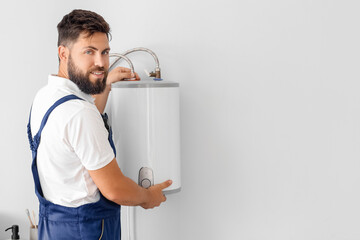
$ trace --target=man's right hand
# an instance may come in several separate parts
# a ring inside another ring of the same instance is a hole
[[[168,180],[162,183],[158,184],[157,184],[148,188],[148,201],[147,201],[139,206],[143,207],[145,209],[149,209],[160,206],[161,203],[166,201],[166,198],[162,192],[162,190],[168,187],[172,184],[172,180]]]
[[[96,170],[88,170],[89,173],[92,179],[101,192],[107,199],[116,203],[120,205],[131,206],[140,206],[146,209],[153,208],[159,205],[166,200],[166,197],[163,195],[162,190],[168,187],[172,184],[171,180],[166,181],[162,183],[154,185],[147,189],[141,187],[128,177],[124,176],[119,167],[115,158],[111,162],[104,167]]]

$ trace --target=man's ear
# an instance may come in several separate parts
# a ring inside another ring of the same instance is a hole
[[[61,61],[65,61],[65,63],[68,59],[69,55],[69,50],[66,46],[60,45],[58,48],[58,56]]]

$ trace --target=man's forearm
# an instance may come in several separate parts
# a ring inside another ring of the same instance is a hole
[[[111,85],[106,85],[106,87],[104,91],[102,93],[94,95],[93,96],[95,99],[95,104],[100,113],[103,114],[104,110],[106,106],[107,100],[111,89]]]
[[[121,205],[128,205],[133,206],[142,204],[149,201],[149,190],[148,190],[137,185],[134,181],[122,174],[121,170],[118,166],[116,159],[114,158],[109,164],[102,168],[97,170],[90,170],[89,172],[91,177],[103,195],[108,199]]]
[[[129,178],[125,176],[123,176],[120,182],[118,182],[116,186],[114,186],[113,190],[107,198],[112,201],[120,205],[131,206],[136,206],[141,205],[149,201],[149,190],[141,187],[137,185],[134,181]]]

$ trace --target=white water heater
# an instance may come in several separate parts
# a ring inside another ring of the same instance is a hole
[[[175,82],[149,80],[147,81],[122,81],[112,84],[112,89],[109,97],[106,111],[113,131],[113,138],[117,152],[117,161],[124,175],[130,178],[140,185],[146,188],[152,185],[171,179],[173,182],[171,186],[164,190],[166,194],[180,191],[181,187],[180,160],[180,130],[179,101],[179,84]]]

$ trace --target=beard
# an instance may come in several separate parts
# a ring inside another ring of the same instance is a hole
[[[71,81],[73,81],[79,88],[84,93],[93,95],[94,94],[98,94],[103,92],[106,86],[106,81],[108,73],[109,72],[105,71],[104,67],[95,67],[91,69],[84,74],[81,71],[74,63],[70,55],[67,67],[68,71],[68,75]],[[94,71],[103,71],[104,73],[104,77],[103,79],[99,78],[94,82],[90,82],[90,74]]]

